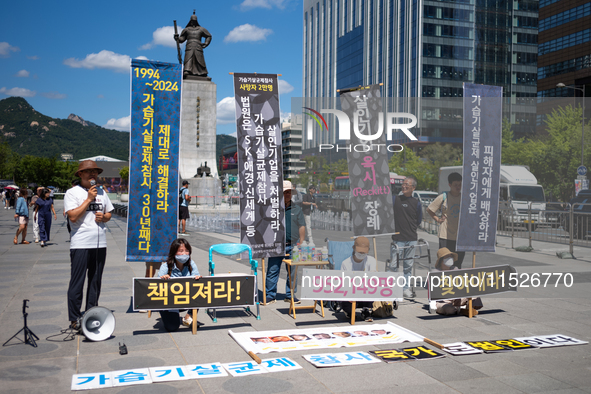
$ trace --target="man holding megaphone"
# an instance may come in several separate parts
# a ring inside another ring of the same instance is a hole
[[[100,294],[102,275],[106,259],[106,228],[105,223],[111,219],[111,212],[114,208],[109,198],[103,189],[96,184],[98,175],[104,171],[91,160],[84,160],[79,163],[79,168],[75,175],[80,178],[80,184],[69,189],[64,198],[64,209],[70,222],[71,228],[70,254],[71,264],[71,275],[68,292],[68,313],[72,328],[78,329],[78,321],[82,316],[81,309],[85,276],[88,275],[88,282],[85,311],[97,305]]]

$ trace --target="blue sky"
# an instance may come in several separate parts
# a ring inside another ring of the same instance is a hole
[[[287,113],[291,110],[291,97],[301,97],[302,61],[302,0],[229,0],[164,2],[160,1],[51,1],[4,1],[0,18],[0,99],[12,96],[22,96],[40,113],[56,118],[67,118],[71,112],[103,127],[129,131],[130,97],[130,83],[129,64],[131,58],[142,58],[173,63],[178,62],[176,44],[172,38],[173,20],[177,20],[180,33],[195,9],[200,25],[209,30],[213,37],[212,42],[204,53],[210,77],[217,86],[218,117],[217,134],[230,134],[235,132],[233,97],[233,81],[230,72],[280,73],[281,111]]]

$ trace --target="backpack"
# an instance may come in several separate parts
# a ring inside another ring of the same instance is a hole
[[[183,198],[183,190],[187,188],[184,187],[179,190],[179,207],[182,204],[184,199]]]
[[[393,310],[394,310],[393,306],[391,302],[379,301],[374,301],[373,304],[372,311],[372,315],[373,317],[384,318],[393,316]]]

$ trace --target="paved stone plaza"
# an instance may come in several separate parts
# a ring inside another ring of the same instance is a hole
[[[112,310],[116,318],[114,337],[102,342],[90,342],[80,335],[71,341],[63,342],[64,335],[54,336],[68,325],[66,294],[69,280],[69,237],[63,217],[63,201],[56,201],[57,221],[53,223],[50,242],[45,249],[38,244],[12,245],[16,227],[13,210],[0,210],[0,263],[3,274],[0,278],[0,340],[3,343],[23,326],[22,299],[29,299],[28,325],[39,338],[37,349],[14,340],[0,350],[0,393],[69,393],[73,374],[111,371],[124,369],[220,362],[250,361],[249,357],[228,334],[228,330],[243,331],[321,327],[350,326],[342,313],[335,314],[327,309],[325,318],[310,312],[299,312],[296,321],[287,314],[288,304],[281,301],[261,309],[261,321],[239,309],[217,313],[217,324],[202,310],[198,315],[202,324],[195,336],[185,327],[171,334],[164,330],[158,314],[149,315],[133,312],[131,304],[132,278],[144,276],[144,263],[125,262],[126,220],[115,216],[108,224],[108,251],[100,304]],[[456,357],[449,355],[442,359],[335,368],[317,369],[302,358],[302,354],[330,352],[326,349],[280,353],[299,363],[303,368],[295,371],[240,377],[227,377],[152,384],[113,389],[102,389],[96,392],[145,393],[360,393],[523,393],[591,393],[591,345],[575,346]],[[426,291],[418,291],[416,300],[402,302],[391,321],[441,343],[475,340],[489,340],[548,334],[563,334],[591,342],[591,249],[575,248],[576,260],[559,260],[554,253],[567,250],[566,246],[533,242],[534,252],[522,253],[510,249],[510,238],[499,238],[497,252],[477,254],[477,266],[512,264],[518,272],[535,273],[570,272],[574,278],[573,287],[521,288],[515,293],[483,298],[484,308],[476,318],[470,319],[462,316],[444,317],[428,314]],[[196,232],[189,228],[194,260],[202,274],[207,274],[208,249],[211,244],[238,241],[238,236]],[[217,257],[216,272],[249,272],[244,262]],[[336,240],[346,240],[350,235],[318,230],[313,236],[318,243],[326,237]],[[399,344],[329,350],[336,352],[400,348]],[[389,240],[379,239],[378,248],[382,268],[388,253]],[[436,237],[422,232],[418,234],[432,244],[432,255],[436,253]],[[119,356],[119,343],[125,343],[130,354]],[[281,299],[286,276],[283,270],[278,288]],[[29,227],[27,239],[33,241],[32,222]],[[467,254],[463,267],[471,264],[471,254]]]

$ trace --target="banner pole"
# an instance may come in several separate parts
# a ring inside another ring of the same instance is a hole
[[[468,317],[470,318],[474,317],[473,316],[472,299],[471,297],[468,301],[468,306],[467,306],[469,309]],[[476,268],[475,265],[476,256],[476,252],[474,251],[473,250],[472,263],[472,268]]]
[[[263,286],[263,305],[266,306],[266,282],[265,263],[265,259],[264,256],[261,260],[261,264],[263,281],[262,280]]]

